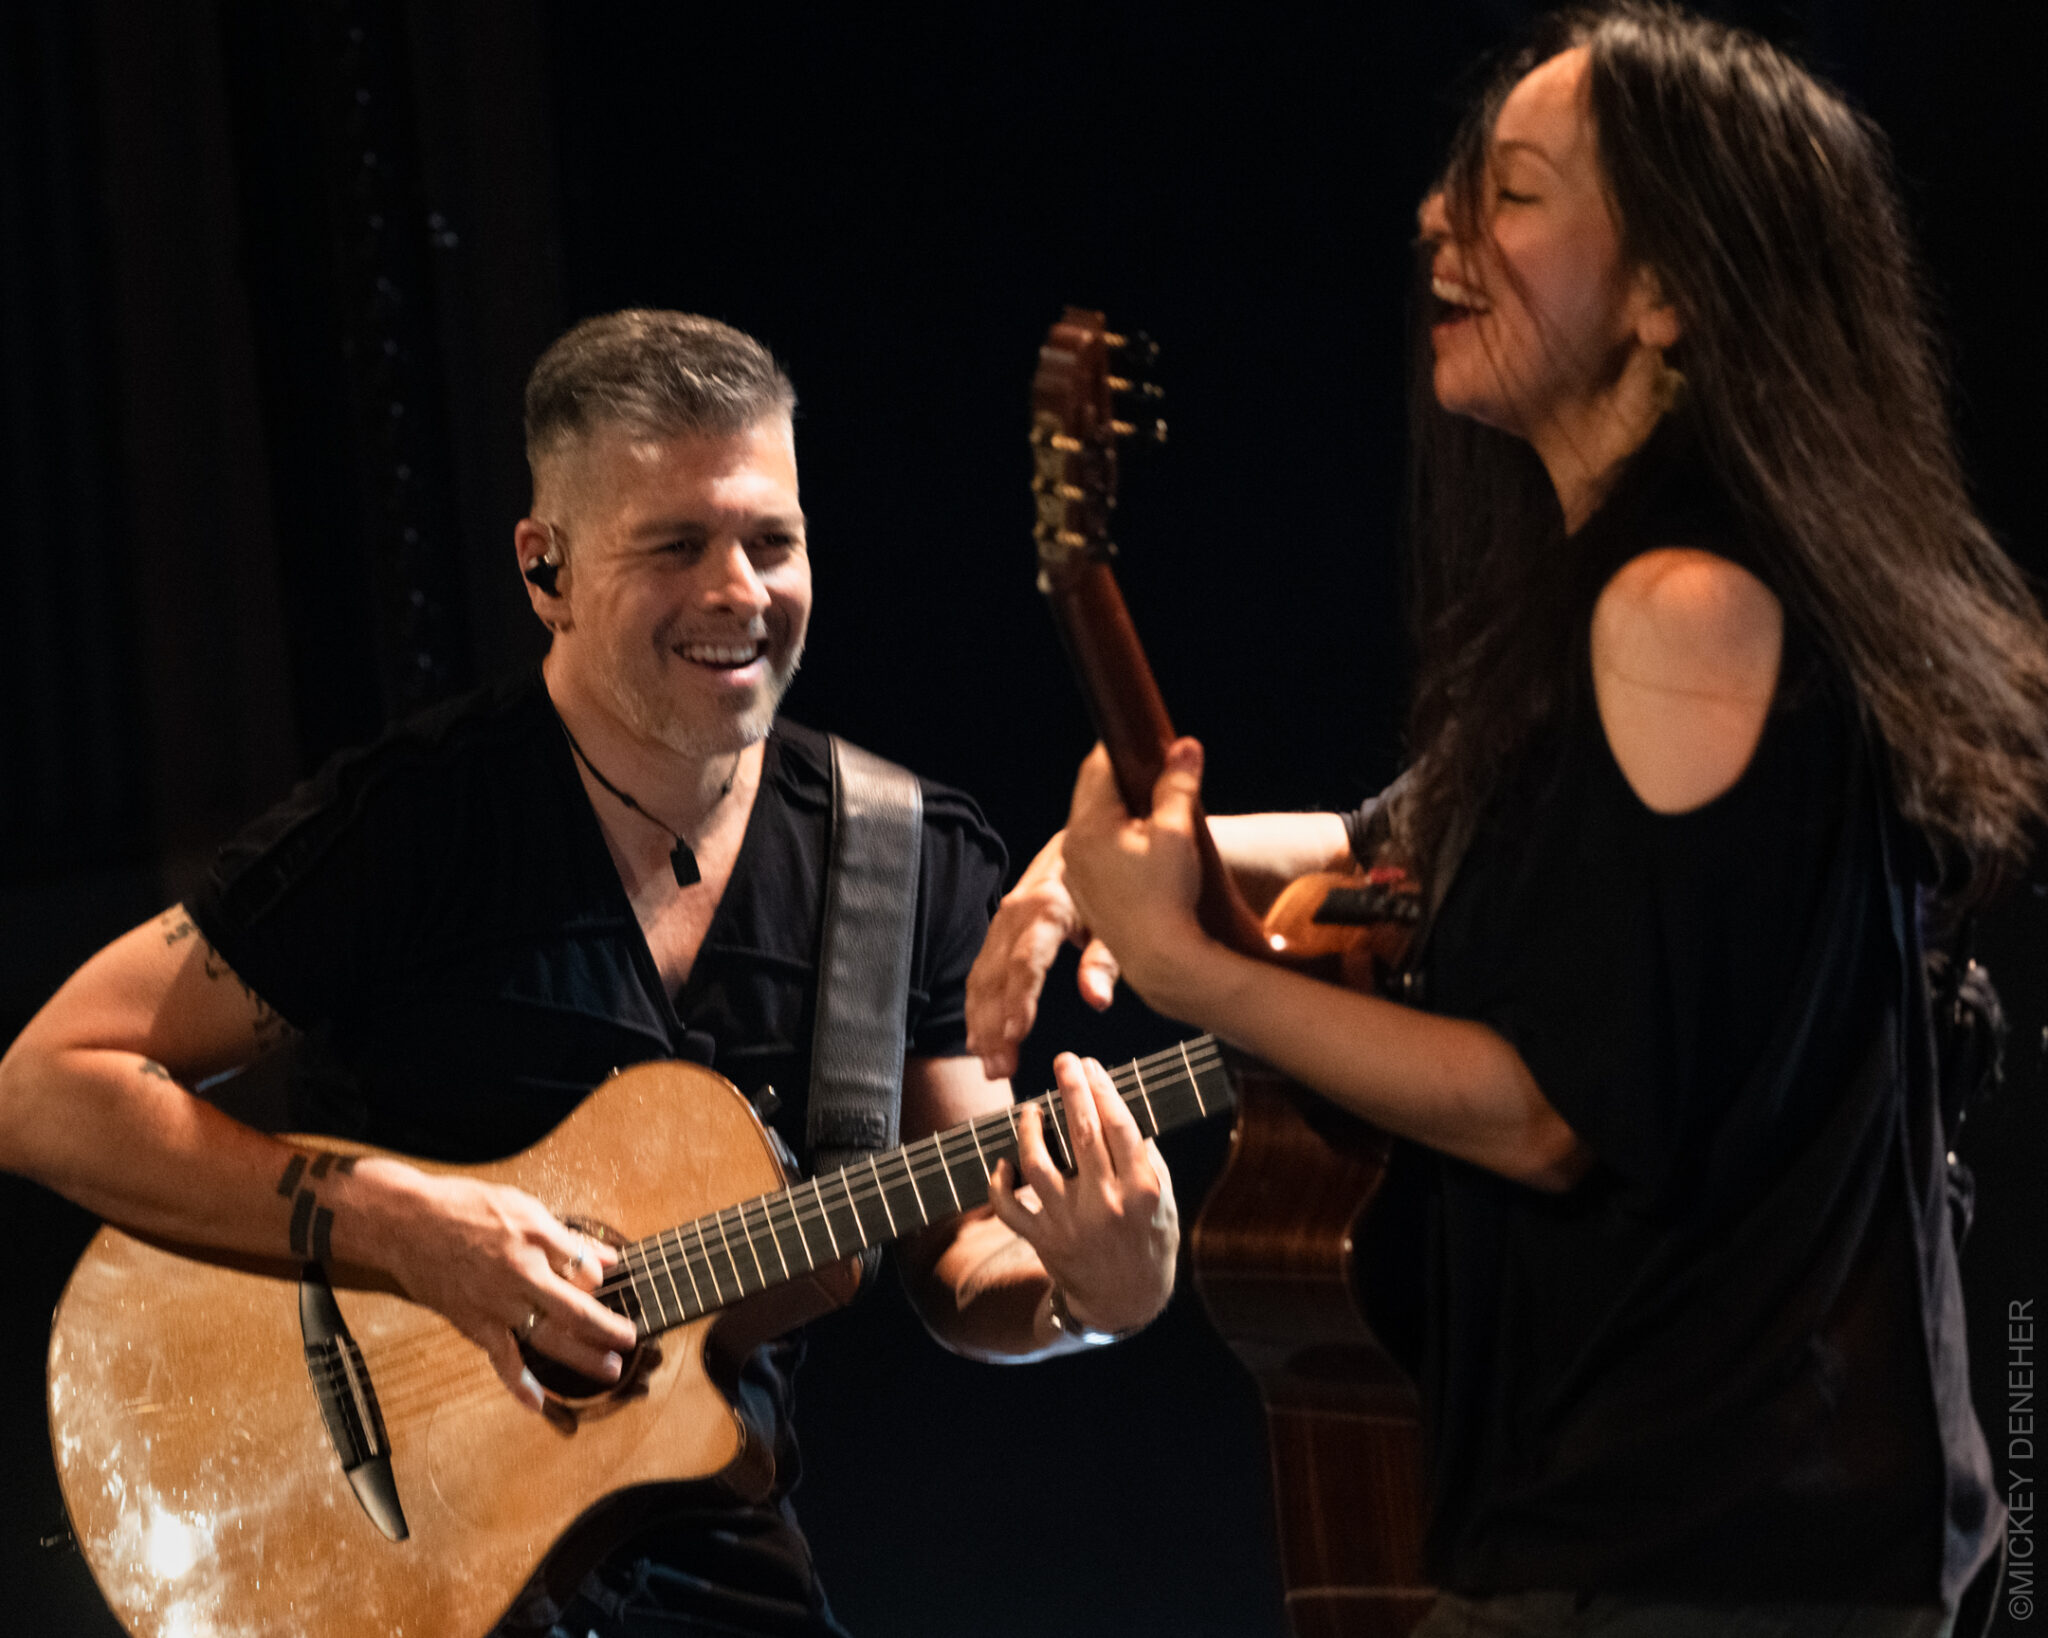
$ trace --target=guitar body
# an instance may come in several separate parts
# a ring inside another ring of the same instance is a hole
[[[849,1298],[858,1276],[840,1263],[643,1343],[617,1388],[553,1396],[545,1418],[517,1405],[475,1347],[437,1314],[340,1267],[332,1272],[333,1298],[374,1388],[405,1533],[399,1540],[378,1524],[345,1473],[316,1394],[302,1326],[303,1265],[188,1251],[106,1228],[93,1240],[54,1316],[48,1374],[52,1444],[74,1533],[108,1603],[135,1638],[260,1638],[303,1631],[329,1638],[484,1638],[565,1534],[590,1538],[614,1494],[657,1482],[717,1478],[744,1495],[766,1492],[773,1465],[750,1441],[718,1384],[757,1342]],[[610,1079],[538,1146],[469,1174],[522,1187],[577,1225],[632,1239],[783,1185],[782,1168],[745,1099],[718,1075],[688,1064],[646,1064]]]
[[[1425,1511],[1419,1401],[1412,1382],[1360,1308],[1361,1262],[1399,1263],[1402,1251],[1366,1258],[1361,1219],[1386,1191],[1395,1148],[1388,1136],[1260,1064],[1236,1066],[1238,1116],[1226,1169],[1206,1200],[1189,1241],[1195,1279],[1217,1328],[1257,1379],[1265,1403],[1287,1607],[1295,1638],[1402,1638],[1434,1603],[1421,1566]],[[1069,307],[1042,347],[1032,397],[1039,575],[1129,812],[1144,815],[1174,731],[1109,565],[1119,437],[1145,431],[1158,393],[1133,379],[1157,350],[1107,333],[1101,314]],[[1196,914],[1208,935],[1243,954],[1361,990],[1384,989],[1399,964],[1416,906],[1413,884],[1397,869],[1305,878],[1287,887],[1261,924],[1244,902],[1197,813],[1202,879]],[[1411,1269],[1420,1269],[1420,1246],[1406,1248]]]
[[[1359,1311],[1355,1262],[1363,1219],[1387,1181],[1392,1140],[1276,1074],[1254,1065],[1238,1072],[1238,1115],[1226,1168],[1204,1203],[1191,1239],[1196,1282],[1216,1326],[1258,1382],[1265,1414],[1288,1618],[1295,1638],[1402,1638],[1435,1602],[1421,1569],[1424,1527],[1420,1409],[1415,1387]]]
[[[1190,1240],[1195,1280],[1216,1327],[1259,1384],[1266,1420],[1290,1627],[1297,1638],[1401,1638],[1426,1614],[1435,1596],[1421,1573],[1424,1528],[1420,1404],[1412,1381],[1360,1306],[1368,1218],[1388,1188],[1397,1150],[1392,1138],[1262,1065],[1250,1061],[1237,1066],[1238,1111],[1226,1165],[1203,1205]],[[1354,989],[1382,990],[1402,953],[1406,929],[1402,923],[1331,924],[1313,919],[1332,893],[1358,893],[1372,878],[1364,873],[1315,876],[1292,882],[1265,917],[1268,946],[1295,968]],[[1380,1259],[1419,1272],[1420,1247],[1403,1241]],[[1370,1228],[1382,1241],[1394,1231],[1382,1210]]]

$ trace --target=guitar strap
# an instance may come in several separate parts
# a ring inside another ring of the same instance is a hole
[[[830,740],[833,807],[814,1018],[807,1129],[814,1173],[823,1174],[898,1143],[908,993],[922,849],[922,799],[918,780],[907,771],[833,736]]]

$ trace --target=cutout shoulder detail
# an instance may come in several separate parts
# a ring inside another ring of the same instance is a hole
[[[1666,547],[1647,551],[1624,564],[1603,589],[1593,611],[1590,640],[1593,681],[1602,730],[1626,781],[1645,806],[1661,815],[1690,812],[1726,793],[1741,777],[1757,747],[1775,692],[1783,645],[1783,613],[1777,597],[1752,573],[1726,558],[1694,548]]]

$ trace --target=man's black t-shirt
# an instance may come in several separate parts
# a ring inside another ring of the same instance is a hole
[[[803,1155],[816,965],[831,806],[828,750],[823,735],[783,722],[767,743],[759,792],[732,876],[682,992],[666,994],[539,676],[533,674],[430,712],[339,758],[227,845],[189,909],[202,932],[240,978],[308,1037],[293,1124],[436,1159],[474,1162],[513,1153],[542,1137],[615,1067],[672,1057],[710,1065],[750,1095],[772,1083],[782,1103],[771,1124]],[[777,1454],[776,1495],[756,1509],[701,1488],[679,1492],[603,1573],[614,1592],[649,1583],[645,1559],[660,1565],[648,1596],[745,1633],[833,1630],[784,1498],[800,1471],[788,1414],[799,1341],[787,1338],[755,1353],[740,1381],[741,1411]],[[964,983],[1003,880],[1004,848],[967,796],[925,784],[923,854],[905,1034],[909,1054],[942,1057],[964,1052]]]

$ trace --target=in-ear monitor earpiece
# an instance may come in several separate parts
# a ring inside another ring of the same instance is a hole
[[[557,585],[560,564],[550,556],[530,561],[523,572],[524,578],[544,595],[552,598],[559,596]]]

